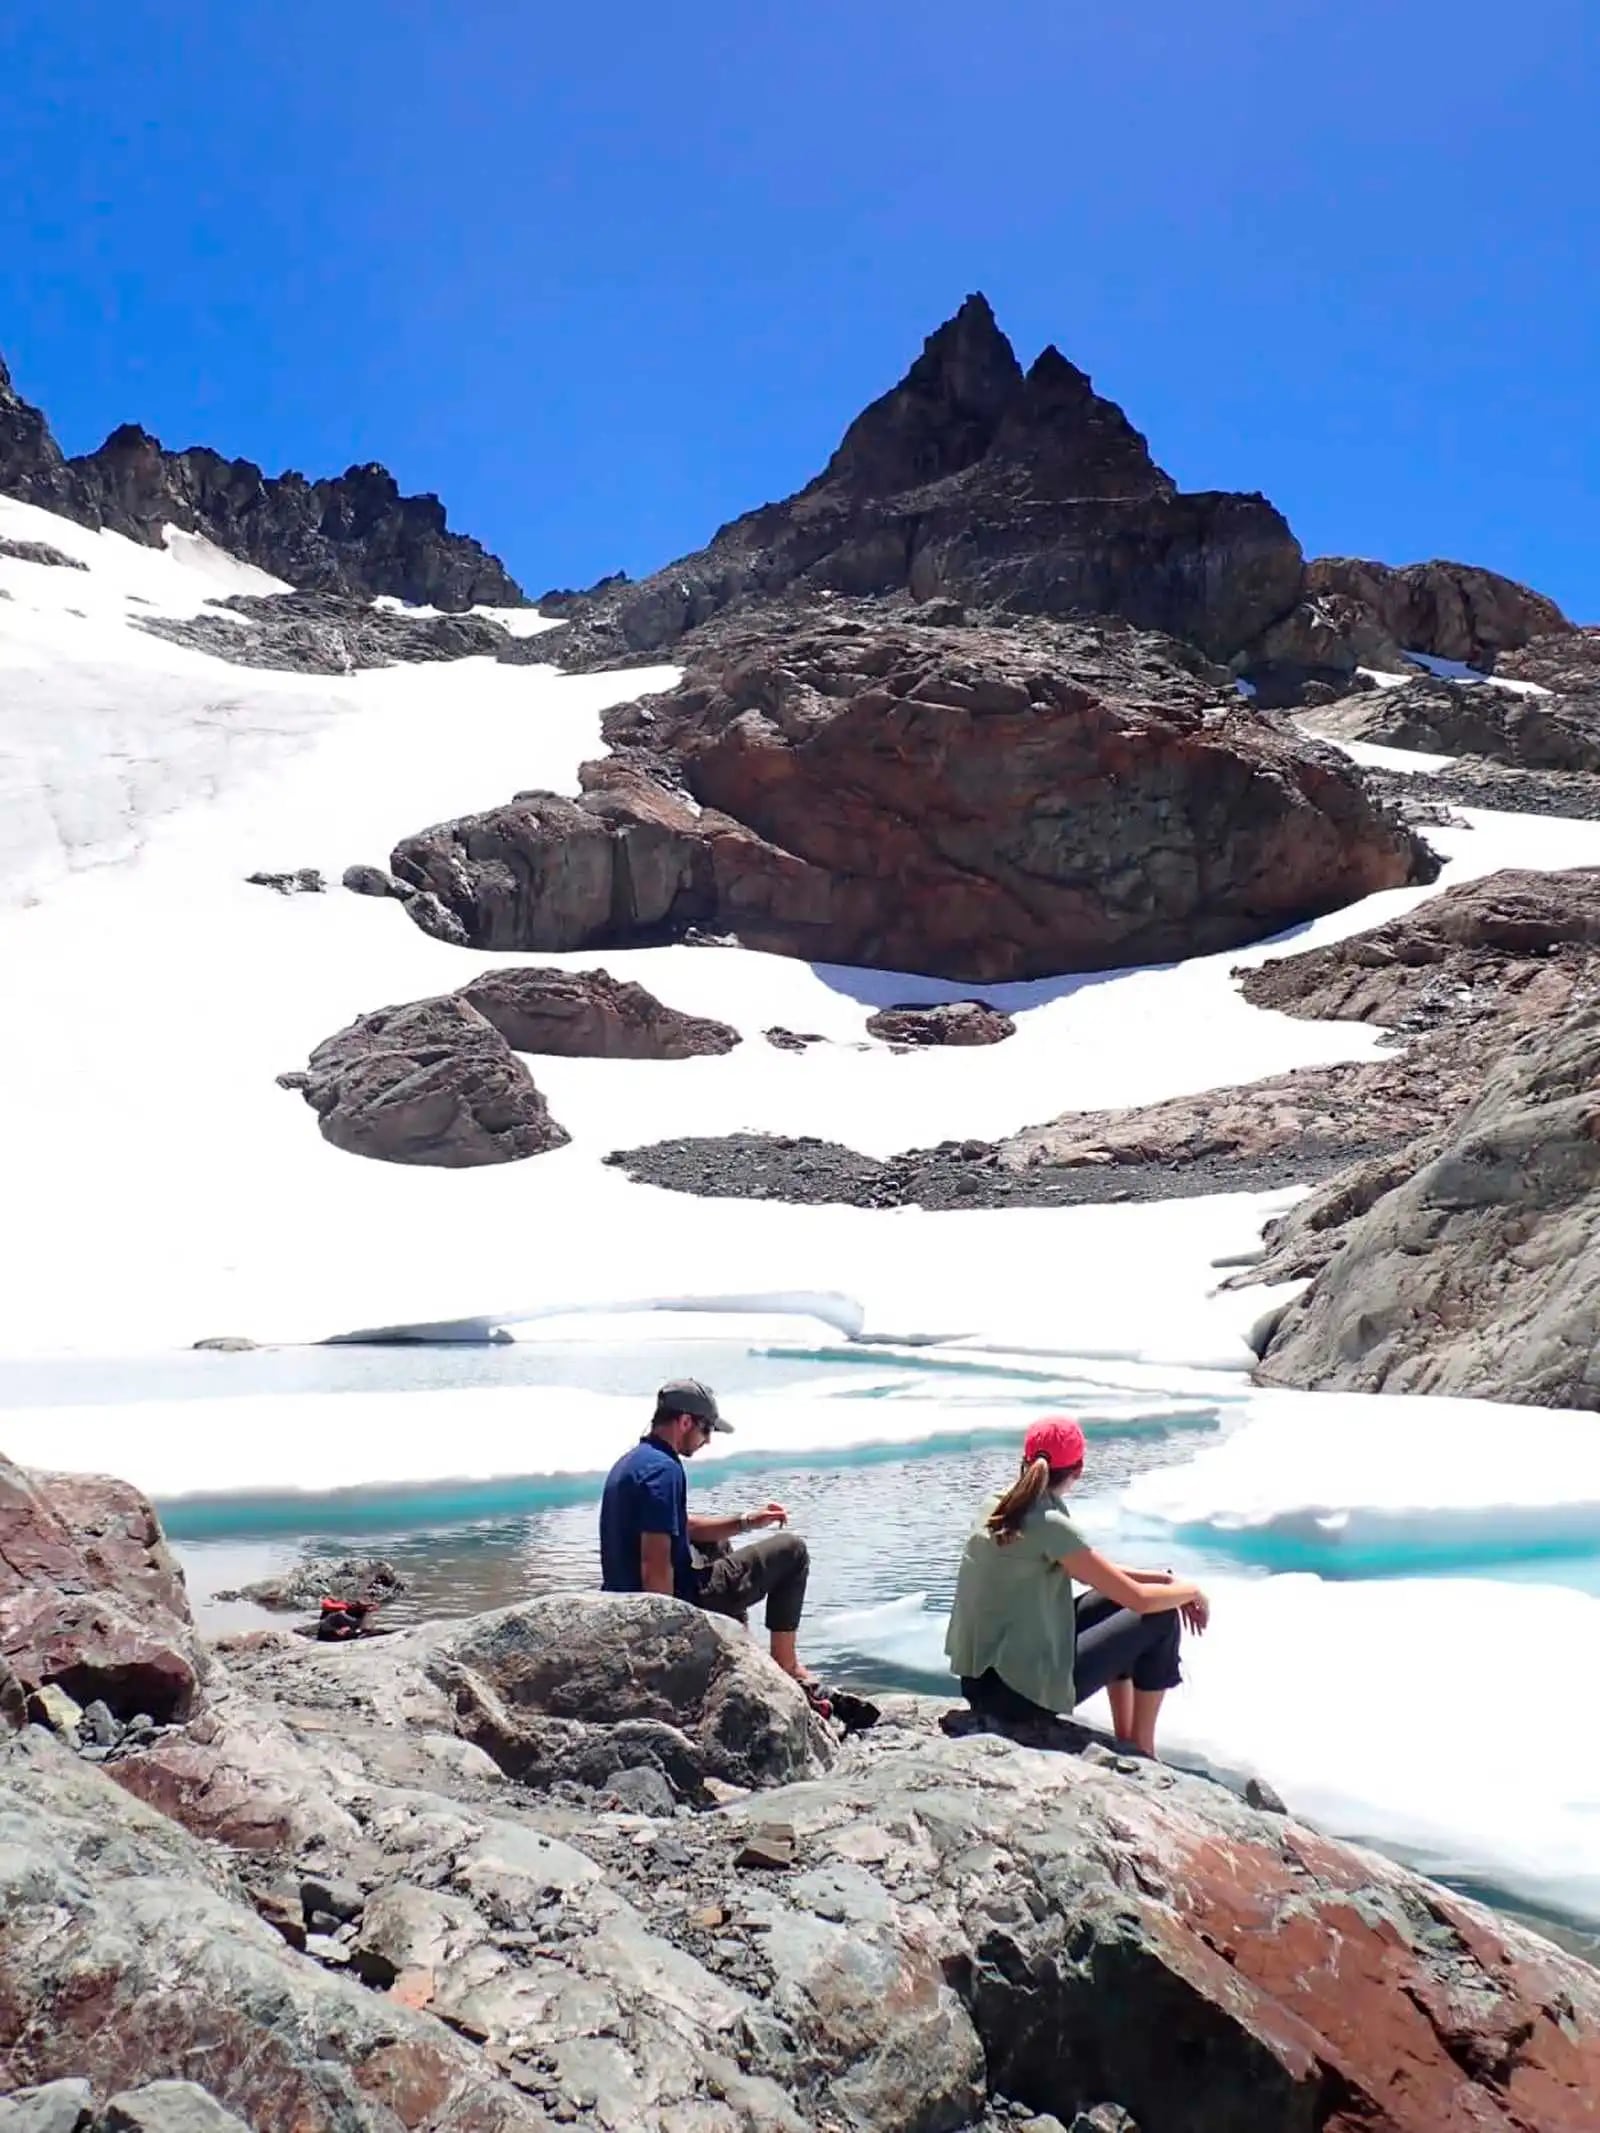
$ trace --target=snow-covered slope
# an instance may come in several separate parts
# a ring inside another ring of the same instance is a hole
[[[994,1135],[1073,1107],[1136,1102],[1371,1051],[1374,1032],[1264,1014],[1241,1001],[1228,975],[1239,955],[1153,970],[998,989],[1022,1028],[993,1051],[897,1055],[862,1044],[865,1015],[884,1000],[952,996],[956,988],[733,951],[677,948],[577,958],[641,980],[676,1006],[732,1021],[746,1039],[731,1055],[672,1064],[538,1060],[534,1069],[573,1145],[523,1164],[465,1173],[393,1168],[335,1152],[275,1077],[359,1011],[461,985],[486,959],[423,936],[395,906],[342,892],[285,899],[244,881],[252,870],[383,860],[398,834],[538,784],[572,792],[605,703],[667,681],[669,669],[579,678],[484,660],[372,671],[337,680],[250,672],[156,640],[134,626],[138,599],[175,611],[257,577],[192,541],[160,554],[7,504],[5,529],[79,555],[87,571],[0,561],[7,891],[0,940],[15,1042],[0,1062],[10,1183],[0,1344],[11,1351],[168,1346],[223,1332],[274,1340],[678,1290],[772,1289],[838,1289],[858,1297],[870,1332],[970,1332],[1206,1362],[1234,1358],[1261,1297],[1209,1298],[1208,1260],[1249,1243],[1263,1209],[1236,1197],[1181,1205],[925,1215],[698,1201],[635,1186],[600,1162],[607,1149],[677,1134],[748,1128],[822,1134],[876,1154],[958,1135]],[[1511,861],[1551,866],[1600,857],[1600,829],[1507,821],[1456,836],[1452,877]],[[1325,920],[1300,937],[1325,940],[1389,915],[1426,891],[1402,891]],[[774,1051],[760,1033],[778,1021],[835,1039],[800,1056]]]

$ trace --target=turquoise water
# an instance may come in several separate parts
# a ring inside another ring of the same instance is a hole
[[[924,1592],[941,1608],[950,1600],[959,1553],[978,1505],[1016,1471],[1016,1447],[992,1439],[976,1445],[873,1449],[842,1461],[837,1453],[802,1460],[774,1455],[691,1479],[691,1503],[708,1515],[774,1499],[783,1503],[810,1546],[813,1570],[807,1613],[815,1619],[837,1611],[873,1608]],[[421,1529],[390,1519],[375,1505],[357,1523],[333,1524],[311,1537],[257,1524],[252,1531],[236,1509],[225,1534],[204,1530],[209,1516],[176,1506],[167,1521],[202,1619],[240,1621],[238,1609],[213,1607],[215,1592],[281,1572],[299,1559],[380,1553],[402,1570],[411,1588],[391,1619],[472,1613],[550,1590],[597,1587],[596,1477],[528,1485],[538,1499],[462,1520],[435,1516]],[[1178,1440],[1142,1430],[1099,1442],[1080,1494],[1086,1502],[1111,1496],[1139,1471],[1173,1461]]]

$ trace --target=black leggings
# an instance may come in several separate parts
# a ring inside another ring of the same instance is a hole
[[[1180,1685],[1181,1616],[1177,1608],[1141,1616],[1090,1590],[1076,1596],[1077,1627],[1074,1672],[1074,1707],[1115,1681],[1131,1680],[1136,1691],[1164,1691]],[[1018,1693],[992,1668],[980,1677],[961,1677],[962,1694],[974,1709],[1001,1720],[1030,1721],[1057,1716]]]
[[[716,1556],[699,1575],[699,1603],[704,1609],[744,1621],[751,1607],[764,1598],[766,1602],[766,1626],[769,1632],[792,1633],[799,1628],[809,1573],[809,1556],[806,1542],[798,1535],[785,1530],[759,1540],[746,1547]]]

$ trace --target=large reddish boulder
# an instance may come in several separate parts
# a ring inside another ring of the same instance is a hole
[[[610,757],[586,767],[579,801],[541,794],[409,837],[393,853],[394,872],[444,905],[480,948],[557,950],[646,943],[700,927],[776,953],[985,982],[1175,959],[1237,946],[1382,889],[1432,877],[1437,862],[1337,753],[1250,711],[1162,641],[1117,628],[971,627],[770,614],[722,636],[677,689],[607,716]]]
[[[346,1152],[386,1161],[442,1167],[472,1167],[521,1159],[564,1145],[570,1136],[551,1116],[543,1095],[499,1031],[467,1001],[448,995],[371,1011],[316,1047],[305,1070],[279,1076],[280,1086],[299,1090],[317,1113],[323,1137]]]
[[[1570,632],[1573,627],[1553,601],[1522,584],[1477,566],[1439,560],[1398,567],[1361,559],[1325,557],[1306,565],[1305,590],[1312,600],[1343,599],[1370,618],[1402,651],[1419,652],[1481,668],[1496,663],[1499,654],[1527,645],[1533,638]]]
[[[30,1473],[0,1457],[0,1683],[7,1669],[28,1696],[53,1683],[81,1704],[100,1699],[121,1719],[143,1714],[164,1721],[188,1715],[199,1697],[201,1664],[182,1575],[168,1552],[152,1506],[127,1483],[104,1478]]]
[[[1015,1034],[1016,1024],[1009,1015],[978,999],[929,1005],[909,1004],[881,1009],[868,1018],[867,1033],[888,1044],[904,1048],[936,1046],[968,1047],[993,1045]]]

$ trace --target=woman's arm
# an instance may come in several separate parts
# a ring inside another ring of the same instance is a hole
[[[1069,1576],[1139,1616],[1205,1604],[1199,1586],[1161,1574],[1162,1583],[1148,1582],[1108,1560],[1092,1548],[1084,1547],[1058,1559]]]

